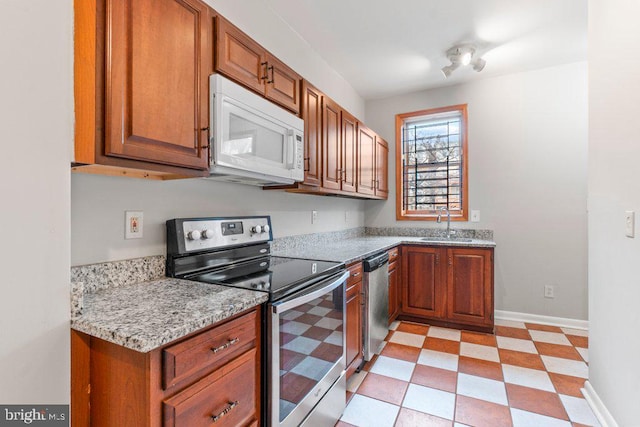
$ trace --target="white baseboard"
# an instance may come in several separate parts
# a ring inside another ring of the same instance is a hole
[[[596,417],[602,426],[603,427],[618,427],[617,423],[602,401],[589,381],[586,381],[583,389],[581,390],[588,404]]]
[[[496,319],[515,321],[520,322],[535,323],[554,326],[562,327],[585,330],[588,330],[588,321],[584,320],[548,316],[498,310],[495,310],[494,315]]]

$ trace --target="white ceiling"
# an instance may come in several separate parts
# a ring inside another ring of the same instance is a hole
[[[331,66],[347,80],[364,99],[376,99],[414,91],[460,83],[480,78],[541,68],[587,59],[587,0],[299,0],[265,0],[268,6],[299,34]],[[439,69],[448,64],[445,53],[448,48],[461,43],[474,43],[488,64],[480,74],[468,68],[456,70],[448,80],[443,77]]]

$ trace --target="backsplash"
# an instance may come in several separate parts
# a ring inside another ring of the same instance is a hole
[[[446,229],[442,228],[410,227],[365,227],[364,234],[374,236],[397,236],[420,237],[446,237]],[[456,228],[451,230],[455,232],[455,237],[467,238],[493,241],[493,230],[460,229]]]
[[[144,282],[165,276],[165,269],[166,257],[162,255],[146,257],[71,267],[71,314],[72,318],[79,316],[82,312],[84,294],[94,292],[98,290]]]
[[[287,236],[274,239],[271,245],[271,251],[282,251],[296,249],[303,247],[307,247],[310,245],[320,245],[328,243],[333,243],[337,240],[361,237],[365,235],[365,227],[358,227],[339,231],[316,233]]]

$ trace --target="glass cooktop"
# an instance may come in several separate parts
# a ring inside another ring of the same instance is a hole
[[[335,273],[344,268],[344,263],[267,256],[243,262],[236,263],[225,267],[195,274],[185,277],[185,279],[201,282],[235,287],[268,292],[272,301],[294,292]]]

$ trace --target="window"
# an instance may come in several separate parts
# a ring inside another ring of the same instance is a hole
[[[396,115],[396,211],[398,220],[435,220],[442,208],[448,209],[452,220],[466,221],[468,217],[467,168],[468,159],[467,152],[467,115],[466,104]]]

